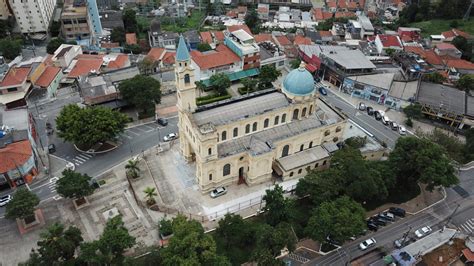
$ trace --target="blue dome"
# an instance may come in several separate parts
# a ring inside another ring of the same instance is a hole
[[[296,96],[304,96],[312,94],[314,91],[314,81],[313,77],[310,72],[306,70],[303,64],[299,68],[291,71],[285,78],[283,82],[283,91]]]

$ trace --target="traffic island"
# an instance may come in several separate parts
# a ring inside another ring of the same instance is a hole
[[[16,220],[19,231],[21,235],[23,235],[38,228],[42,227],[45,223],[44,217],[42,212],[41,209],[34,210],[34,214],[35,215],[30,218],[22,219],[17,218]]]
[[[100,154],[109,152],[114,150],[119,147],[119,144],[111,141],[107,141],[103,143],[99,143],[93,146],[88,148],[86,147],[81,147],[75,144],[73,145],[76,150],[83,153],[90,154]]]
[[[78,210],[86,207],[90,205],[90,203],[87,198],[88,197],[82,197],[84,198],[74,199],[73,200],[73,204],[76,210]]]

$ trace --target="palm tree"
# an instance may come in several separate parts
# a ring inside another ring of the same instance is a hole
[[[138,166],[139,161],[137,160],[129,160],[126,166],[125,165],[125,169],[127,169],[126,173],[129,177],[136,178],[140,175],[139,174],[140,169]]]
[[[154,198],[155,196],[159,196],[158,195],[155,191],[156,191],[156,188],[148,187],[147,186],[143,192],[145,193],[145,198],[147,198],[146,202],[147,202],[148,205],[152,205],[156,202]]]

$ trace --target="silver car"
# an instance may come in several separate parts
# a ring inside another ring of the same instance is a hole
[[[5,195],[7,196],[0,197],[0,207],[6,206],[12,199],[12,196],[10,195]]]
[[[432,231],[432,229],[428,226],[424,226],[426,227],[423,227],[415,231],[415,235],[419,238],[422,238],[427,235],[431,233]]]
[[[177,133],[171,133],[163,137],[163,141],[167,142],[170,141],[177,139],[178,137]]]
[[[368,239],[359,244],[359,248],[362,250],[365,250],[372,246],[374,246],[376,244],[376,240],[373,238],[369,238],[371,239]]]
[[[217,188],[212,191],[211,191],[210,195],[212,198],[216,198],[223,195],[227,193],[227,191],[225,187],[220,187],[218,188]]]

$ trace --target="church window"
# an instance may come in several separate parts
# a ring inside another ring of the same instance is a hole
[[[250,124],[247,124],[245,128],[245,132],[246,134],[250,133]]]
[[[257,122],[254,122],[252,126],[252,131],[256,131],[257,129]]]
[[[300,149],[300,151],[303,151],[304,147],[304,144],[301,144]]]
[[[309,148],[312,148],[313,142],[312,140],[309,144]]]
[[[276,116],[274,120],[274,125],[278,125],[279,121],[279,116]]]
[[[336,132],[340,132],[342,130],[341,126],[339,126],[336,128]]]
[[[225,176],[230,175],[231,167],[231,165],[230,164],[226,164],[225,166],[224,164],[223,171],[223,176]]]
[[[282,156],[280,157],[283,157],[288,156],[289,150],[289,145],[285,145],[283,148],[282,152]]]
[[[303,107],[302,113],[302,117],[305,117],[306,115],[306,110],[307,112],[306,106],[304,109]]]
[[[334,141],[335,143],[338,141],[338,137],[334,137],[333,139],[333,143]]]
[[[293,172],[290,172],[289,176],[291,177],[295,174]]]
[[[326,165],[326,160],[324,160],[322,165]]]
[[[309,115],[311,115],[313,111],[313,105],[310,105],[309,111]]]
[[[268,118],[264,120],[264,128],[267,128],[269,125],[269,119]]]
[[[286,121],[286,114],[283,114],[281,120],[282,123],[285,123]]]
[[[301,174],[302,173],[302,169],[299,169],[298,172],[298,174]]]
[[[209,181],[212,181],[212,174],[209,174]]]
[[[326,130],[324,134],[325,136],[329,136],[330,135],[330,131],[328,130]]]
[[[189,84],[190,82],[190,75],[189,74],[185,74],[184,79],[185,84]]]
[[[319,163],[316,163],[315,166],[316,169],[319,165]]]
[[[299,111],[299,109],[295,109],[293,112],[293,118],[291,119],[295,120],[298,119]]]
[[[233,137],[237,137],[238,135],[238,128],[237,127],[233,129]]]
[[[208,155],[211,155],[212,153],[212,148],[208,148]]]
[[[226,140],[226,131],[223,131],[221,134],[221,139],[222,141]]]

